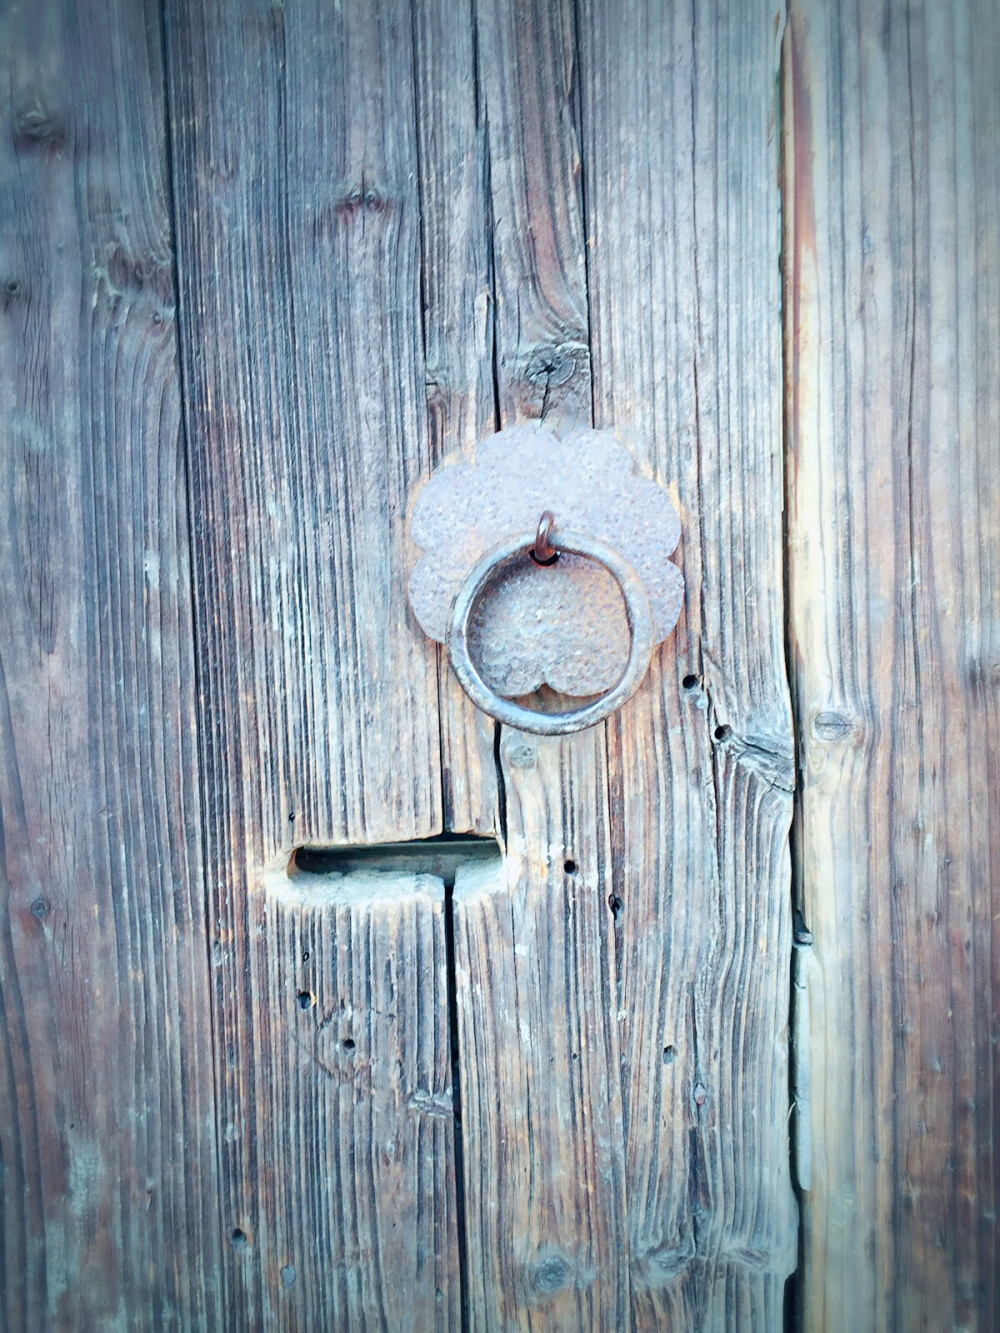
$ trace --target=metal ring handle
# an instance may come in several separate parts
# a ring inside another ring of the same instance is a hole
[[[584,556],[600,564],[615,578],[623,595],[631,637],[629,656],[624,672],[615,685],[601,697],[581,707],[561,713],[540,713],[500,697],[485,683],[471,659],[468,637],[472,610],[485,584],[505,565],[533,548],[537,534],[533,531],[509,540],[478,560],[455,595],[448,635],[448,646],[452,666],[465,692],[478,708],[505,724],[538,735],[561,735],[578,731],[602,721],[627,701],[638,688],[648,668],[653,645],[653,623],[648,595],[632,567],[622,555],[602,542],[571,532],[560,530],[554,540],[558,551]]]

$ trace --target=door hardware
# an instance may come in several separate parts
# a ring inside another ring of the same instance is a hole
[[[634,460],[611,433],[579,428],[561,439],[537,424],[510,427],[480,442],[474,462],[443,466],[420,488],[411,513],[410,534],[422,553],[411,575],[409,593],[416,619],[427,636],[447,645],[451,664],[466,693],[482,711],[519,730],[549,735],[572,733],[603,720],[630,698],[645,677],[653,648],[674,628],[683,600],[683,575],[669,559],[680,537],[680,520],[668,493],[651,478],[636,474]],[[542,688],[585,701],[565,712],[539,711],[519,701]]]

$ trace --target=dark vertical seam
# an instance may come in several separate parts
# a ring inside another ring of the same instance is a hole
[[[786,208],[793,207],[787,168],[790,153],[784,135],[795,136],[794,117],[786,127],[784,101],[786,81],[792,79],[791,20],[786,14],[786,24],[780,45],[776,87],[776,115],[778,154],[778,212],[779,318],[781,326],[781,381],[782,397],[780,454],[782,501],[782,599],[784,670],[790,705],[794,792],[788,834],[790,876],[789,891],[792,926],[792,939],[789,963],[788,1026],[789,1167],[791,1184],[797,1205],[796,1268],[786,1282],[783,1321],[785,1333],[799,1333],[803,1326],[803,1282],[805,1257],[804,1194],[799,1181],[798,1138],[800,1130],[797,1100],[799,1051],[796,1042],[798,1007],[796,989],[800,948],[808,948],[811,941],[803,916],[802,867],[798,844],[798,825],[802,815],[799,776],[799,741],[802,710],[794,664],[791,588],[791,557],[790,534],[792,423],[789,388],[795,353],[789,329],[789,301],[786,246],[789,230],[786,220]]]
[[[464,1155],[461,1086],[461,1055],[457,991],[457,958],[455,940],[455,915],[454,902],[456,871],[444,878],[444,926],[446,961],[447,1014],[448,1020],[453,1122],[453,1143],[456,1220],[459,1278],[460,1324],[461,1333],[467,1333],[471,1326],[469,1286],[467,1215],[465,1192]]]
[[[454,913],[455,876],[443,880],[444,894],[443,915],[446,974],[447,1057],[451,1076],[453,1169],[459,1288],[459,1320],[462,1333],[470,1330],[470,1302],[461,1082],[461,1050],[457,990],[457,962]],[[427,331],[428,309],[427,285],[428,225],[421,139],[423,124],[421,101],[420,39],[416,10],[411,8],[411,57],[420,252],[419,287],[424,419],[427,447],[431,450],[431,417],[427,402]],[[453,822],[447,775],[444,735],[444,705],[445,671],[441,650],[436,653],[438,712],[439,774],[442,830]],[[474,105],[477,122],[479,114],[478,51],[474,8],[470,3],[469,17],[472,52]],[[505,825],[505,810],[501,799],[499,817]],[[498,794],[503,792],[498,761]]]
[[[201,714],[204,684],[200,658],[202,640],[196,628],[200,620],[196,585],[199,577],[194,514],[194,493],[188,399],[182,332],[177,213],[169,53],[170,43],[165,0],[159,0],[157,11],[159,16],[163,103],[163,128],[171,274],[175,305],[174,340],[180,401],[179,428],[187,536],[191,625],[193,633],[192,653],[195,725],[193,756],[198,783],[198,817],[201,823],[201,852],[202,894],[205,917],[205,959],[208,996],[214,996],[212,952],[212,884],[209,851],[209,830],[212,826],[208,804],[207,775],[203,761]],[[216,1271],[221,1274],[223,1301],[231,1281],[223,1250],[223,1238],[226,1231],[223,1209],[227,1191],[221,1186],[226,1176],[221,1149],[218,1073],[220,1067],[220,1006],[210,1003],[210,1023],[212,1066],[211,1092],[213,1145],[219,1194],[216,1212]]]
[[[494,216],[488,111],[483,100],[481,91],[478,22],[473,1],[472,28],[474,82],[477,93],[476,117],[477,125],[482,125],[484,188],[484,219],[491,319],[491,363],[495,430],[501,430],[499,350],[500,341],[497,290],[496,258],[494,238]],[[502,724],[496,721],[494,729],[494,758],[497,792],[497,819],[503,852],[506,856],[508,835],[507,796],[501,756]]]
[[[582,73],[582,50],[580,38],[580,0],[573,0],[572,16],[573,22],[573,85],[571,102],[578,132],[578,153],[580,184],[580,200],[584,246],[585,300],[588,354],[590,371],[591,426],[597,426],[597,407],[595,377],[595,362],[593,341],[592,276],[587,179],[587,170],[585,160],[585,126],[583,106]]]

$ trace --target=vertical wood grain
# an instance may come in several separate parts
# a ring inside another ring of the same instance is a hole
[[[808,946],[801,950],[799,1058],[810,1101],[799,1108],[800,1159],[805,1158],[803,1308],[807,1327],[828,1329],[995,1328],[997,1323],[996,1029],[998,992],[1000,556],[1000,17],[994,5],[973,2],[850,9],[816,0],[797,0],[791,7],[785,86],[786,332],[788,356],[790,618],[801,772],[795,852]]]
[[[263,1190],[268,1203],[267,1243],[280,1294],[265,1321],[283,1329],[447,1329],[460,1327],[454,1204],[453,1109],[442,882],[432,876],[379,872],[329,878],[271,876],[262,917],[270,965],[261,1006],[269,1016],[258,1035],[284,1054],[269,1063],[274,1084],[267,1092],[278,1112],[258,1121]],[[248,1234],[242,1254],[259,1242]]]
[[[421,226],[421,294],[429,445],[433,465],[474,457],[476,442],[496,429],[493,377],[494,319],[488,233],[484,125],[478,120],[475,83],[477,72],[476,44],[470,12],[448,0],[413,0],[413,19]],[[498,801],[493,720],[475,709],[451,672],[446,651],[440,647],[439,658],[442,790],[444,828],[456,832],[494,833],[497,822]]]
[[[573,737],[545,739],[504,730],[499,745],[507,876],[494,886],[455,887],[455,932],[470,1316],[473,1328],[616,1329],[628,1320],[628,1251],[623,1239],[623,1152],[610,889],[611,879],[603,727]],[[559,432],[590,417],[591,388],[579,143],[575,105],[573,11],[569,4],[510,5],[488,2],[476,5],[475,26],[480,122],[484,130],[494,300],[495,384],[500,425],[539,420]]]
[[[620,1038],[625,1078],[628,1219],[634,1327],[732,1328],[780,1327],[784,1281],[796,1262],[796,1211],[789,1180],[787,1026],[791,932],[788,838],[793,774],[791,723],[783,644],[781,343],[774,312],[779,306],[777,75],[782,15],[776,4],[698,7],[632,0],[624,5],[578,5],[583,145],[596,425],[612,427],[679,502],[683,536],[677,556],[686,580],[685,611],[635,701],[608,723]]]
[[[159,13],[154,5],[45,2],[4,8],[0,25],[0,757],[0,1325],[11,1330],[209,1327],[221,1318],[210,992],[200,840],[189,563],[168,194]]]
[[[169,58],[188,427],[191,449],[208,843],[220,1033],[219,1088],[225,1227],[235,1238],[226,1269],[228,1302],[237,1327],[315,1327],[345,1319],[358,1328],[447,1327],[455,1319],[457,1274],[452,1123],[418,1096],[427,1068],[448,1070],[447,994],[441,970],[421,964],[419,952],[443,947],[443,914],[426,903],[412,928],[365,904],[317,923],[309,960],[290,957],[266,872],[281,874],[293,845],[387,842],[437,833],[443,824],[435,649],[410,625],[406,599],[408,498],[429,467],[421,312],[418,164],[411,10],[402,0],[379,6],[205,2],[168,5]],[[338,950],[346,930],[364,942],[347,987],[376,1064],[301,1065],[342,984]],[[332,997],[323,1009],[299,1011],[292,966],[304,991]],[[403,1032],[401,1013],[434,1016],[417,1032]],[[388,1140],[385,1106],[407,1101]],[[335,1224],[329,1216],[344,1196],[358,1196]],[[403,1230],[387,1249],[389,1213]]]

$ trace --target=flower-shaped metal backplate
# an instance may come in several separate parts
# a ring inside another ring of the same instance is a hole
[[[556,549],[559,529],[580,533],[619,554],[636,574],[649,601],[653,643],[663,640],[676,623],[684,597],[681,573],[669,559],[680,537],[680,523],[671,499],[655,481],[635,473],[632,458],[610,433],[580,428],[560,439],[541,426],[525,425],[506,429],[480,442],[474,463],[446,465],[424,484],[414,504],[409,532],[423,553],[412,573],[409,592],[412,608],[423,631],[434,640],[447,643],[453,605],[470,572],[485,556],[521,533],[534,532],[544,511],[553,514]],[[610,570],[595,560],[565,551],[554,564],[539,565],[526,550],[521,558],[506,559],[482,591],[468,621],[469,646],[480,676],[490,689],[507,699],[528,695],[545,683],[561,694],[577,697],[597,695],[613,688],[629,662],[631,632],[621,587]]]

